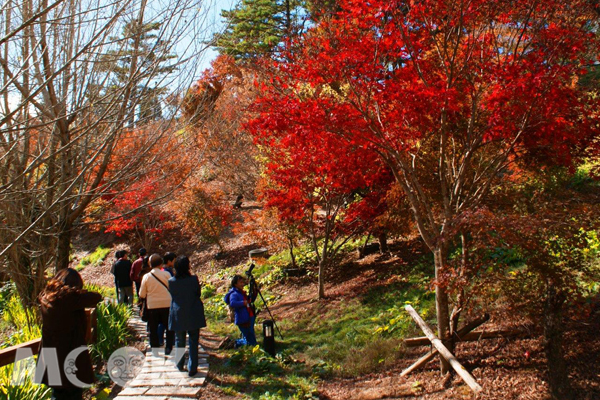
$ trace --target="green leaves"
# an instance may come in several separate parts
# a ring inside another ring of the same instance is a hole
[[[131,308],[125,304],[105,303],[100,303],[97,308],[97,341],[90,346],[90,353],[93,359],[97,362],[102,360],[107,361],[111,354],[120,347],[124,346],[132,336],[128,326],[128,321],[132,312]]]
[[[252,59],[273,53],[278,45],[283,44],[285,38],[289,38],[295,35],[300,28],[301,17],[300,8],[303,2],[298,0],[244,0],[233,10],[223,10],[221,14],[224,20],[224,25],[228,27],[224,33],[215,36],[217,49],[222,53],[227,54],[239,59]]]

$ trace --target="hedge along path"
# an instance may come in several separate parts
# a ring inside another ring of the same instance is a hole
[[[122,400],[135,400],[142,399],[157,400],[198,398],[202,387],[205,383],[209,368],[208,355],[199,343],[198,354],[199,362],[197,375],[188,378],[187,372],[179,372],[173,361],[173,356],[165,356],[164,353],[154,356],[148,345],[145,361],[141,371],[133,380],[128,382],[116,398]],[[130,318],[129,324],[141,338],[147,338],[146,323],[142,321],[139,316],[135,314]]]

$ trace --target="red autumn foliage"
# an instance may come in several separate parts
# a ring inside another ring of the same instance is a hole
[[[109,203],[108,210],[104,216],[109,220],[105,224],[105,232],[114,232],[118,237],[132,233],[137,234],[144,247],[150,248],[154,240],[160,237],[164,231],[173,227],[171,220],[170,215],[166,212],[158,205],[152,203],[159,200],[160,191],[159,187],[160,183],[154,178],[149,177],[144,180],[136,182],[125,191],[121,193],[115,193]]]
[[[214,244],[219,247],[220,253],[225,251],[222,242],[222,235],[231,224],[232,220],[232,207],[226,200],[223,192],[206,183],[190,180],[187,185],[178,192],[176,198],[168,205],[168,209],[174,214],[177,220],[187,232],[189,234],[197,238],[200,242],[208,244]]]
[[[413,212],[415,223],[424,241],[434,254],[436,277],[443,276],[447,267],[448,248],[457,238],[454,228],[463,213],[476,210],[487,201],[491,191],[517,162],[533,160],[539,165],[572,165],[598,137],[598,99],[590,99],[576,84],[591,62],[588,54],[597,54],[599,42],[587,23],[594,15],[588,1],[486,1],[426,0],[417,2],[341,0],[339,13],[316,24],[287,57],[275,62],[271,85],[262,85],[264,95],[254,104],[258,115],[251,124],[258,137],[269,145],[287,149],[298,170],[285,171],[293,181],[300,182],[305,170],[315,169],[314,155],[305,144],[326,142],[325,152],[353,146],[375,153],[380,161],[386,164],[403,190]],[[444,339],[450,336],[449,296],[444,287],[436,285],[439,335]],[[359,171],[351,156],[344,161],[334,155],[332,164]],[[304,136],[299,144],[293,143],[298,135]]]
[[[117,236],[136,235],[145,247],[150,247],[153,240],[157,239],[164,231],[172,227],[171,218],[163,206],[170,199],[172,191],[186,179],[194,162],[194,153],[190,151],[181,135],[157,123],[152,123],[124,132],[113,154],[112,161],[109,165],[106,174],[107,187],[101,196],[91,204],[86,211],[85,220],[96,228],[115,233]]]
[[[265,167],[268,178],[268,184],[264,191],[267,207],[276,208],[279,219],[288,225],[296,228],[308,238],[312,244],[319,263],[319,297],[324,297],[324,283],[326,270],[343,244],[370,229],[375,219],[385,211],[385,195],[392,180],[392,176],[368,145],[358,145],[353,142],[338,141],[336,136],[311,123],[311,119],[305,119],[306,123],[296,126],[292,133],[284,125],[271,127],[270,131],[252,130],[262,147],[266,163]],[[300,115],[294,117],[301,119]]]

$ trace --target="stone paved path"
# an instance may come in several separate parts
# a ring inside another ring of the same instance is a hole
[[[136,400],[140,399],[157,400],[198,398],[200,387],[204,385],[208,372],[208,355],[199,344],[199,364],[197,374],[193,377],[188,377],[187,372],[179,372],[171,356],[165,356],[164,351],[155,356],[147,347],[145,362],[141,371],[136,378],[127,384],[115,399],[124,400]],[[135,313],[129,323],[140,337],[147,338],[146,325]]]

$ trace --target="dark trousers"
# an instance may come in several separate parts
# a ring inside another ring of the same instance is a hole
[[[53,388],[52,392],[52,398],[58,400],[81,400],[83,397],[83,389],[75,387],[70,387],[68,388]]]
[[[186,332],[189,338],[189,352],[188,370],[191,375],[197,372],[198,364],[198,351],[199,333],[199,329],[188,331],[180,331],[176,332],[176,346],[175,361],[179,370],[183,369],[185,357],[185,346]]]
[[[141,282],[134,281],[136,290],[136,295],[138,299],[139,302],[139,291],[141,286]]]
[[[169,312],[169,308],[161,308],[157,309],[148,309],[148,324],[150,340],[150,346],[154,349],[159,347],[158,326],[161,322],[164,326],[168,326]],[[174,342],[174,332],[170,330],[166,330],[166,340],[165,349],[168,353],[173,348]]]
[[[118,302],[120,304],[133,304],[133,288],[130,286],[126,287],[119,287]]]

